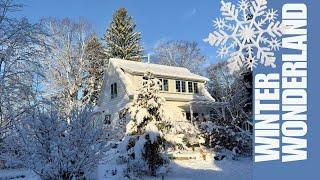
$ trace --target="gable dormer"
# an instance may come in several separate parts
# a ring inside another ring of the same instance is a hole
[[[157,78],[161,81],[161,89],[160,93],[163,95],[166,100],[171,100],[188,101],[197,99],[198,100],[214,100],[205,89],[205,84],[208,80],[207,78],[190,72],[187,68],[168,66],[163,65],[147,63],[117,59],[112,58],[109,62],[108,72],[106,73],[107,79],[105,83],[107,87],[104,88],[107,90],[104,90],[105,96],[110,96],[109,99],[115,99],[120,96],[122,97],[124,96],[120,94],[123,92],[129,96],[127,97],[133,98],[134,94],[142,87],[143,77],[144,73],[150,72]]]

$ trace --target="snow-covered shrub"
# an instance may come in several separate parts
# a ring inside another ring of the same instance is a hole
[[[234,126],[227,126],[229,125],[223,126],[216,124],[218,123],[213,123],[214,127],[210,129],[211,128],[204,128],[207,130],[203,130],[205,133],[206,140],[206,144],[207,146],[215,148],[217,152],[218,152],[224,149],[231,151],[237,149],[235,156],[236,155],[251,155],[252,149],[252,138],[250,134],[250,133],[242,131]],[[205,127],[207,125],[202,124],[202,127]],[[208,123],[211,124],[212,122]]]
[[[89,176],[104,152],[104,142],[102,141],[103,133],[99,127],[95,127],[91,120],[91,112],[86,108],[78,108],[73,110],[69,116],[61,116],[55,111],[35,110],[22,118],[19,122],[15,124],[14,133],[11,137],[7,139],[9,143],[6,148],[6,153],[1,156],[7,163],[11,162],[25,167],[31,169],[43,179],[73,179],[71,178],[81,179]]]

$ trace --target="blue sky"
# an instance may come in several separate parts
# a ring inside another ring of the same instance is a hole
[[[111,20],[112,15],[115,10],[121,7],[127,8],[129,13],[134,19],[137,25],[138,31],[142,32],[142,44],[148,53],[158,41],[165,40],[186,40],[198,42],[203,54],[207,56],[208,60],[212,62],[216,61],[216,50],[208,44],[202,41],[207,36],[209,32],[213,31],[212,22],[214,18],[219,16],[220,0],[203,0],[199,1],[183,0],[127,0],[119,0],[115,1],[107,0],[29,0],[24,2],[25,6],[21,14],[29,19],[34,23],[45,17],[70,18],[75,18],[82,17],[91,22],[95,31],[101,38]]]

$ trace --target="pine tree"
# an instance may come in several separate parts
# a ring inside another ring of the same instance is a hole
[[[135,61],[141,61],[142,57],[143,48],[140,44],[141,36],[140,32],[135,32],[136,25],[133,21],[132,17],[128,15],[126,8],[121,8],[115,12],[111,23],[105,34],[105,39],[107,44],[106,53],[109,58],[118,58]]]
[[[129,164],[128,168],[130,172],[143,171],[142,173],[147,173],[151,175],[155,175],[157,170],[164,164],[168,163],[167,159],[162,155],[163,150],[172,149],[184,149],[204,143],[203,139],[200,135],[200,131],[192,124],[186,120],[174,119],[167,115],[164,108],[165,99],[160,96],[160,81],[154,77],[150,72],[144,75],[143,85],[134,99],[129,109],[130,115],[131,118],[126,127],[126,135],[120,146],[119,151],[123,156],[120,157],[129,160]]]
[[[128,171],[135,173],[139,172],[141,174],[147,174],[155,176],[157,169],[168,162],[166,158],[161,153],[164,149],[166,143],[164,137],[165,133],[171,128],[170,122],[165,118],[163,108],[164,99],[159,96],[159,80],[156,79],[149,73],[144,76],[143,86],[138,93],[129,109],[131,120],[127,125],[127,135],[123,141],[121,152],[125,154],[128,158]]]
[[[107,58],[105,52],[104,54],[104,49],[97,36],[93,35],[88,42],[86,46],[86,51],[85,49],[86,57],[89,61],[88,74],[89,77],[86,80],[86,87],[84,91],[84,96],[83,101],[88,104],[95,105],[98,99],[103,81],[103,79],[104,69],[107,64]]]
[[[127,128],[127,133],[132,134],[142,134],[149,130],[150,126],[148,125],[154,126],[153,131],[159,132],[164,127],[168,126],[169,121],[167,123],[165,119],[163,105],[165,100],[159,95],[160,85],[159,87],[160,81],[154,77],[150,72],[144,75],[143,87],[140,90],[129,110],[131,115],[132,120],[128,123]]]

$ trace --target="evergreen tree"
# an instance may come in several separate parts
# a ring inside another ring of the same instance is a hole
[[[171,127],[170,123],[165,119],[163,108],[164,99],[159,96],[159,80],[156,79],[149,73],[144,76],[143,88],[141,88],[132,105],[129,110],[131,117],[131,121],[127,125],[127,137],[131,143],[127,144],[125,149],[128,149],[130,159],[134,166],[139,165],[138,167],[143,167],[140,169],[144,169],[145,173],[155,176],[158,168],[168,162],[164,157],[163,157],[161,153],[165,145],[164,135]],[[133,168],[130,166],[127,168]]]
[[[104,69],[108,62],[107,61],[106,54],[104,53],[104,49],[97,36],[93,35],[88,42],[86,46],[86,50],[85,51],[87,60],[89,61],[88,64],[88,76],[89,76],[86,80],[86,87],[84,91],[84,96],[83,101],[89,104],[96,105],[100,92],[101,87],[103,82],[103,79]]]
[[[142,57],[143,48],[140,44],[141,36],[140,32],[135,32],[136,25],[133,21],[132,17],[128,15],[126,8],[121,8],[115,12],[111,23],[105,34],[105,39],[107,44],[106,53],[109,59],[114,57],[128,60],[137,61],[141,61]]]
[[[134,99],[129,109],[130,115],[131,118],[126,127],[126,135],[118,149],[121,154],[121,159],[126,159],[128,162],[128,174],[133,173],[155,175],[157,170],[164,164],[168,163],[167,159],[162,155],[163,150],[172,149],[183,149],[204,143],[204,141],[196,127],[186,120],[184,121],[180,119],[171,119],[165,112],[164,105],[165,99],[160,96],[160,81],[154,77],[150,72],[144,75],[143,85]]]
[[[131,115],[132,120],[128,123],[127,128],[127,133],[132,134],[142,134],[146,132],[150,124],[157,127],[154,131],[159,131],[169,123],[165,121],[164,110],[163,108],[164,100],[159,93],[160,88],[159,83],[160,83],[158,79],[155,79],[151,73],[149,73],[144,75],[143,87],[139,91],[139,92],[129,110]]]

